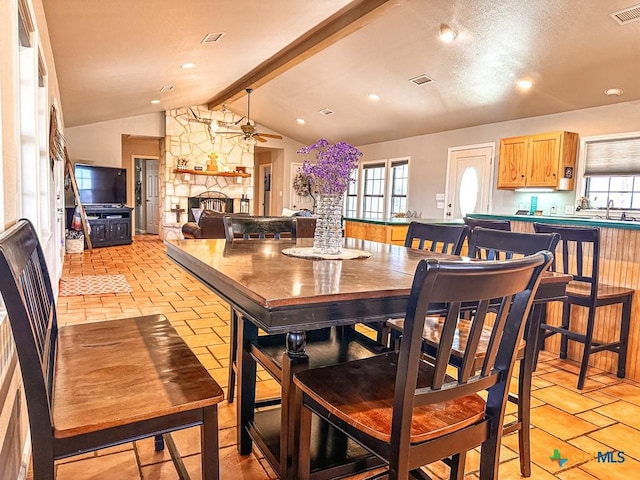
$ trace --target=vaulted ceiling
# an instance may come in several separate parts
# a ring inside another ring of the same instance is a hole
[[[402,1],[346,0],[301,1],[291,0],[153,0],[85,2],[74,0],[43,0],[60,88],[65,126],[75,126],[191,105],[221,106],[245,115],[247,109],[244,87],[255,87],[251,99],[251,118],[260,125],[306,144],[324,136],[331,141],[344,140],[359,145],[502,121],[629,101],[640,102],[640,21],[633,21],[640,7],[620,16],[632,20],[622,25],[609,14],[634,6],[633,1],[551,0],[406,0]],[[459,33],[452,43],[441,42],[438,33],[444,23]],[[419,87],[409,79],[426,74],[432,81]],[[218,42],[201,43],[208,33],[224,33]],[[523,78],[534,82],[527,92],[515,84]],[[605,89],[621,88],[622,96],[606,96]],[[194,68],[184,69],[180,66],[191,61]],[[325,108],[333,112],[327,116],[318,112]],[[374,93],[380,98],[372,101],[367,95]]]

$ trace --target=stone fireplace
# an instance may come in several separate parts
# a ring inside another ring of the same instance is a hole
[[[163,201],[162,216],[160,220],[160,234],[163,239],[173,239],[182,238],[181,227],[187,221],[189,210],[189,199],[199,196],[205,192],[219,191],[231,199],[234,211],[239,211],[239,202],[243,195],[251,201],[253,196],[254,168],[254,154],[253,145],[244,142],[241,135],[214,135],[207,124],[196,121],[187,107],[166,111],[166,127],[165,150],[163,157],[164,164],[161,168],[160,197]],[[202,119],[232,123],[240,119],[240,116],[228,111],[210,111],[204,106],[192,106],[191,109]],[[217,173],[207,170],[212,152],[217,154]],[[233,176],[239,167],[251,176]],[[179,161],[187,167],[178,170]],[[177,221],[176,211],[180,212],[181,221]]]

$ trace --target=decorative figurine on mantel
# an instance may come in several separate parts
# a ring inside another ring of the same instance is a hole
[[[177,161],[177,169],[182,170],[187,170],[188,168],[188,160],[184,158],[178,158]]]
[[[211,152],[209,156],[210,161],[208,165],[207,166],[207,171],[213,172],[217,172],[218,170],[217,158],[218,156],[215,152]]]

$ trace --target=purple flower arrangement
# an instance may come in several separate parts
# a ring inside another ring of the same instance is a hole
[[[307,156],[314,152],[316,161],[314,164],[306,157],[302,166],[299,170],[302,174],[310,177],[315,191],[321,194],[345,194],[351,181],[351,172],[358,167],[358,159],[362,156],[362,152],[346,142],[331,144],[325,139],[321,138],[314,144],[301,148],[297,153]]]

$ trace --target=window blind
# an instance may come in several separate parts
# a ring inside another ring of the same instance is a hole
[[[615,139],[592,142],[586,144],[585,176],[593,176],[598,175],[613,176],[636,175],[640,174],[640,137]]]

